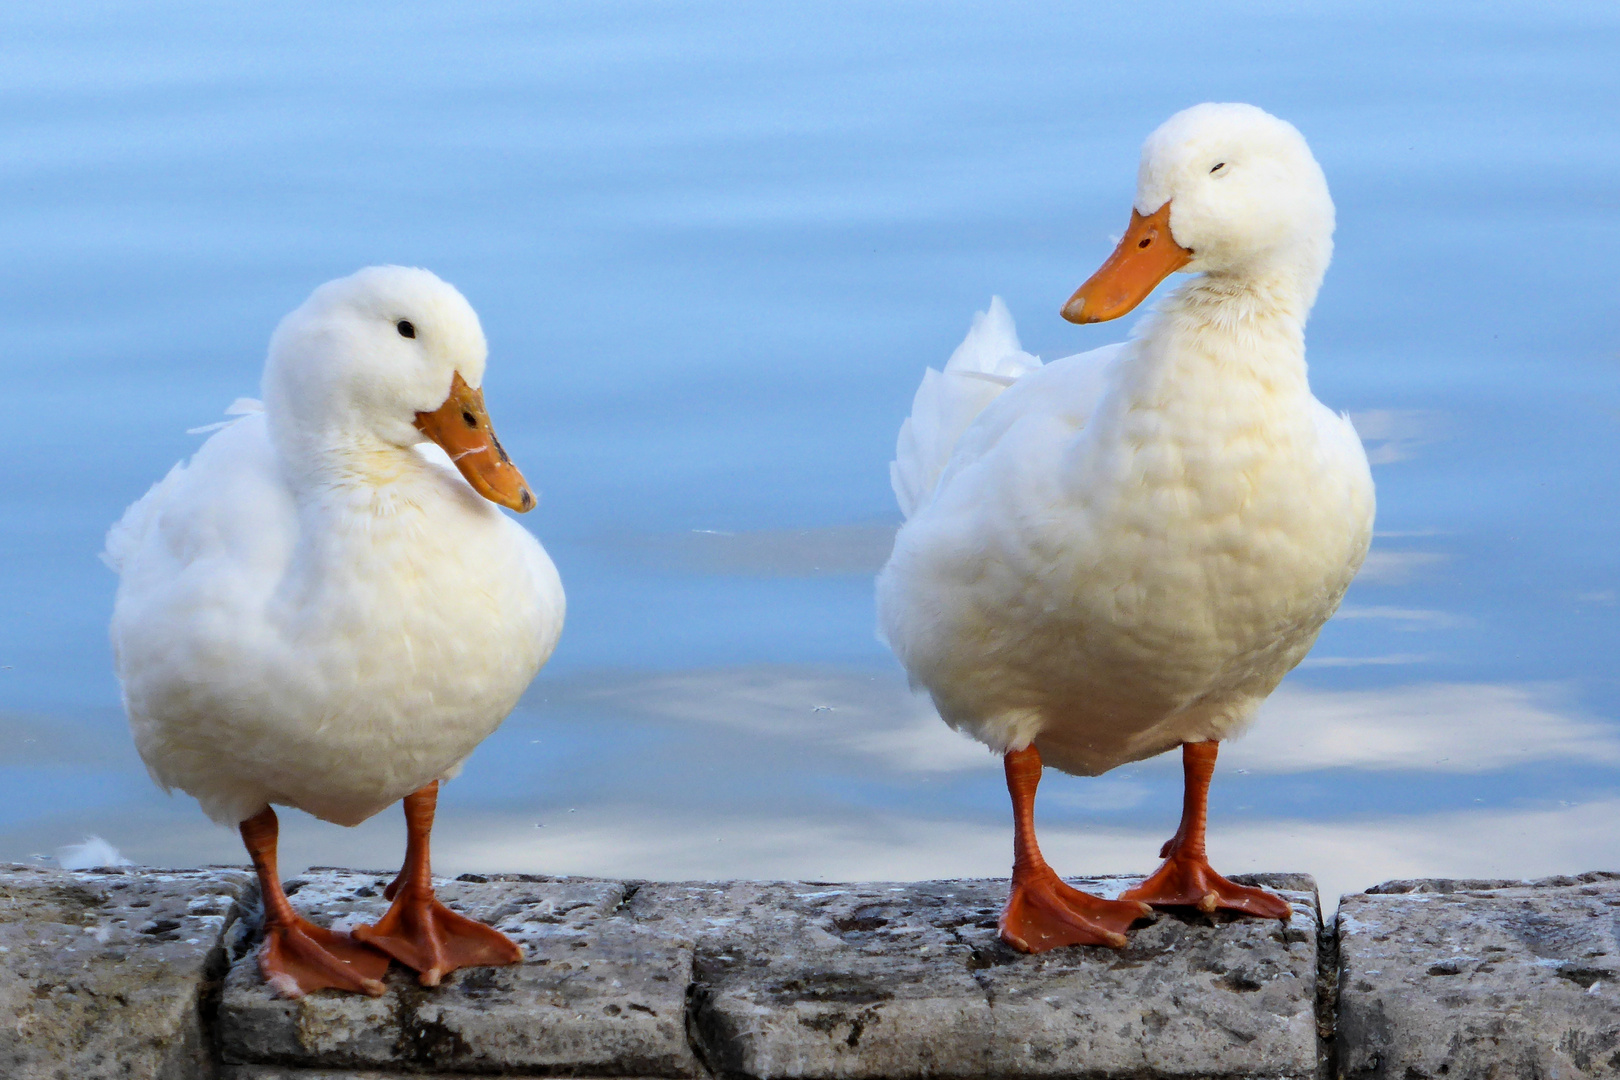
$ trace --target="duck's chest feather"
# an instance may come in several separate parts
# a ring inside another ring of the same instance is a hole
[[[448,774],[504,719],[555,645],[563,620],[563,592],[553,564],[534,539],[451,476],[429,464],[412,479],[356,504],[341,492],[297,503],[244,484],[239,466],[234,487],[220,485],[209,458],[202,455],[166,489],[155,489],[157,523],[125,570],[112,631],[136,743],[156,779],[194,794],[215,819],[233,823],[271,801],[292,804],[328,819],[352,825],[434,778]]]
[[[980,731],[992,744],[1020,741],[1017,731],[997,737],[985,725],[1004,721],[1028,734],[1057,725],[1094,729],[1085,739],[1113,746],[1074,771],[1096,771],[1138,751],[1125,745],[1180,713],[1239,723],[1306,651],[1355,574],[1370,540],[1373,497],[1365,456],[1348,422],[1324,409],[1308,392],[1302,360],[1290,366],[1261,350],[1257,355],[1143,341],[1120,363],[1089,417],[1059,408],[1031,408],[980,460],[960,470],[900,535],[894,560],[880,585],[887,631],[917,681],[929,687],[948,720]]]
[[[1035,572],[1025,586],[1047,597],[1051,613],[1110,649],[1158,651],[1224,668],[1283,636],[1321,625],[1358,567],[1367,544],[1373,495],[1364,457],[1347,425],[1317,404],[1301,381],[1222,378],[1210,365],[1184,362],[1150,372],[1156,378],[1122,386],[1067,448],[1065,466],[1051,475],[1050,515],[1008,515],[1014,527],[1005,538],[1006,557],[1016,561],[1021,547]]]
[[[546,575],[551,563],[522,529],[492,510],[447,529],[412,506],[365,516],[363,528],[307,530],[319,542],[303,545],[265,605],[265,619],[282,643],[280,662],[298,665],[332,702],[345,701],[356,721],[385,723],[416,715],[454,724],[457,713],[480,713],[523,690],[554,642]]]

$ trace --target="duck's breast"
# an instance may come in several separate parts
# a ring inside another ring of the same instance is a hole
[[[1000,748],[1037,739],[1052,763],[1076,772],[1096,772],[1167,748],[1186,737],[1216,737],[1238,725],[1306,651],[1358,567],[1371,534],[1371,483],[1360,446],[1346,424],[1309,398],[1275,401],[1218,385],[1209,393],[1135,394],[1115,383],[1082,427],[1053,407],[1030,407],[979,462],[960,470],[929,507],[903,529],[880,587],[885,629],[915,680],[929,688],[946,718]]]
[[[279,497],[246,511],[236,496],[217,495],[253,471],[241,466],[232,474],[199,454],[162,500],[167,529],[156,530],[126,564],[113,629],[136,745],[159,781],[189,791],[218,819],[232,823],[271,801],[294,805],[329,820],[354,824],[430,780],[449,774],[505,717],[554,646],[561,626],[564,599],[555,569],[533,536],[472,493],[458,477],[434,469],[364,505],[293,503],[281,485]],[[266,517],[265,505],[276,506],[275,528],[258,533],[238,525]],[[241,516],[225,531],[213,526],[234,511]]]

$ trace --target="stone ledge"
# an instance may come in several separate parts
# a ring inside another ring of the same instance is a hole
[[[379,999],[327,991],[290,1001],[273,997],[250,952],[238,957],[226,979],[218,1025],[224,1061],[321,1067],[518,1073],[532,1075],[698,1077],[703,1071],[686,1040],[686,992],[691,979],[692,938],[683,925],[651,925],[622,911],[637,886],[617,881],[511,876],[439,882],[439,897],[449,907],[501,929],[523,947],[525,963],[502,968],[475,968],[455,972],[433,991],[417,986],[414,974],[395,965],[387,976],[388,993]],[[391,876],[326,869],[289,882],[295,906],[318,923],[375,921],[388,907],[381,895]]]
[[[433,1073],[340,1069],[307,1069],[290,1066],[264,1065],[223,1065],[215,1080],[468,1080],[469,1073]],[[572,1077],[552,1077],[551,1080],[642,1080],[642,1078]],[[535,1075],[503,1072],[489,1075],[518,1078]]]
[[[266,1065],[226,1065],[221,1067],[217,1080],[397,1080],[408,1075],[413,1080],[466,1080],[468,1073],[403,1073],[397,1070],[386,1071],[341,1069],[307,1069],[290,1066]]]
[[[710,911],[696,936],[691,1019],[698,1049],[713,1072],[725,1077],[1057,1077],[1314,1076],[1317,1064],[1315,1009],[1318,915],[1314,885],[1308,878],[1271,878],[1295,907],[1292,923],[1166,916],[1134,931],[1127,949],[1066,948],[1034,957],[1015,952],[996,937],[996,919],[1007,889],[1003,880],[844,885],[658,886],[658,903],[670,911]],[[1139,878],[1076,879],[1078,887],[1112,897]]]
[[[0,863],[0,1075],[10,1080],[93,1080],[102,1076],[183,1080],[211,1073],[212,1057],[205,1016],[227,963],[223,942],[254,879],[240,870],[66,872]]]
[[[512,875],[468,876],[440,885],[446,903],[500,927],[523,945],[525,964],[459,972],[431,991],[396,967],[380,1000],[323,991],[292,1003],[270,997],[252,958],[257,896],[243,870],[69,872],[0,865],[0,1018],[0,1077],[51,1080],[385,1080],[482,1075],[625,1080],[791,1077],[849,1080],[914,1077],[1222,1078],[1620,1076],[1620,874],[1535,881],[1404,881],[1345,898],[1335,927],[1321,933],[1313,883],[1303,875],[1252,878],[1289,896],[1295,917],[1284,923],[1164,915],[1134,931],[1125,951],[1077,947],[1028,958],[1003,946],[994,933],[1006,881],[843,884],[776,882],[654,883]],[[323,869],[289,881],[294,904],[320,923],[368,921],[382,912],[385,874]],[[1076,879],[1094,892],[1115,893],[1135,878]]]
[[[274,998],[245,953],[227,977],[218,1025],[225,1061],[322,1069],[407,1069],[540,1075],[673,1077],[950,1077],[1075,1075],[1077,1061],[1089,1076],[1315,1076],[1317,1061],[1315,1010],[1318,911],[1309,878],[1274,877],[1296,906],[1292,924],[1162,916],[1121,952],[1090,947],[1025,958],[997,940],[994,923],[1007,886],[999,881],[837,885],[794,883],[647,883],[493,876],[444,883],[441,896],[449,906],[498,926],[525,949],[522,966],[456,972],[436,991],[421,990],[409,973],[395,968],[380,1000],[324,992],[294,1002]],[[375,919],[388,876],[324,870],[294,882],[294,902],[317,922]],[[1077,880],[1082,888],[1113,895],[1138,879]]]
[[[1424,880],[1391,882],[1343,899],[1336,922],[1339,953],[1337,1025],[1340,1075],[1357,1078],[1620,1077],[1620,874],[1594,873],[1535,881]]]

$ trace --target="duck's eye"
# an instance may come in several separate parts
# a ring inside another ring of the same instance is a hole
[[[416,331],[414,326],[409,320],[399,320],[396,325],[396,329],[401,336],[407,338],[416,338]]]
[[[1225,168],[1226,163],[1222,162],[1223,163],[1218,163],[1211,168],[1210,173],[1212,175],[1218,173]]]

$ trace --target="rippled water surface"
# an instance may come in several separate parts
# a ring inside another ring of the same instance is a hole
[[[1297,123],[1323,162],[1339,208],[1338,251],[1308,333],[1314,387],[1327,404],[1354,413],[1374,461],[1381,508],[1374,553],[1340,613],[1216,774],[1212,847],[1222,869],[1310,870],[1331,894],[1397,875],[1571,872],[1620,864],[1620,686],[1614,678],[1620,389],[1614,251],[1620,248],[1620,9],[1604,4],[1120,5],[1112,12],[1059,4],[449,6],[396,3],[247,11],[191,5],[11,5],[0,11],[0,353],[7,465],[0,492],[0,859],[46,855],[92,831],[146,863],[241,861],[236,837],[152,786],[129,745],[104,633],[116,581],[96,560],[104,530],[238,395],[254,394],[269,330],[318,283],[372,262],[424,264],[459,286],[480,311],[492,348],[486,391],[505,443],[544,496],[528,524],[553,552],[571,596],[563,644],[512,720],[474,756],[441,801],[438,866],[655,876],[916,877],[1004,873],[1011,853],[999,763],[931,718],[873,634],[872,580],[898,523],[885,468],[923,367],[941,364],[993,293],[1006,298],[1028,349],[1050,359],[1118,339],[1126,326],[1070,327],[1056,309],[1106,254],[1129,213],[1139,141],[1172,111],[1201,100],[1250,100]],[[1075,873],[1146,869],[1178,813],[1179,768],[1164,758],[1087,781],[1049,774],[1040,806],[1048,857]],[[283,861],[392,865],[403,847],[393,810],[352,831],[287,814]]]

